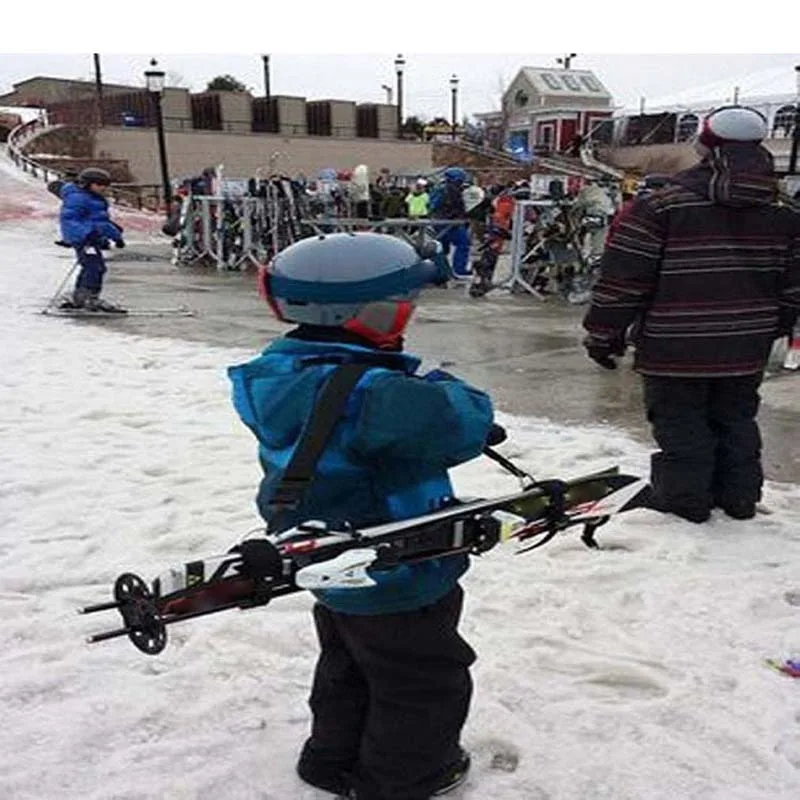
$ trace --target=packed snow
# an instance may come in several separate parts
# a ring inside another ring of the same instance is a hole
[[[35,313],[62,279],[66,264],[53,247],[56,201],[5,163],[0,167],[0,262],[0,389],[3,478],[0,488],[0,799],[20,800],[323,800],[331,796],[304,786],[294,773],[294,760],[309,728],[307,698],[316,652],[308,594],[292,595],[260,610],[227,612],[171,627],[169,647],[158,657],[145,656],[124,639],[88,646],[85,636],[118,624],[115,612],[79,617],[77,607],[108,600],[115,576],[129,570],[150,578],[171,564],[222,552],[260,524],[252,502],[259,477],[254,442],[231,408],[225,368],[254,353],[124,334],[125,322],[93,323],[44,317]],[[800,487],[770,483],[764,501],[773,513],[737,523],[717,514],[703,527],[641,509],[619,517],[599,533],[602,551],[588,551],[571,532],[533,554],[517,555],[507,546],[474,560],[467,578],[463,634],[478,652],[475,697],[462,741],[474,754],[474,770],[458,798],[479,800],[796,800],[800,795],[800,684],[764,666],[766,657],[800,657]],[[613,464],[646,475],[649,451],[617,429],[565,427],[544,419],[500,417],[511,433],[503,452],[538,476],[571,477]],[[462,496],[512,491],[516,482],[493,463],[480,459],[453,471]],[[148,219],[141,217],[135,236],[147,237]]]

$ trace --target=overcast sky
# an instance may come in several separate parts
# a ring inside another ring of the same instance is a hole
[[[697,55],[578,55],[572,67],[593,69],[613,94],[616,105],[637,106],[641,96],[650,100],[699,85],[730,78],[733,85],[742,74],[782,66],[791,75],[800,59],[799,54]],[[456,73],[460,80],[460,115],[492,110],[497,104],[501,82],[510,80],[520,66],[554,66],[557,54],[445,55],[404,53],[406,60],[404,93],[406,114],[417,114],[426,118],[438,115],[450,116],[450,75]],[[297,95],[314,99],[347,99],[359,102],[382,102],[386,97],[381,84],[395,85],[394,53],[365,55],[296,55],[280,54],[271,56],[271,93]],[[263,94],[263,71],[261,55],[189,55],[155,54],[166,73],[194,91],[202,90],[210,78],[223,73],[233,74],[258,94]],[[14,83],[36,75],[91,79],[93,75],[92,55],[58,55],[42,54],[0,55],[0,92],[10,91]],[[102,55],[104,81],[141,85],[151,54],[141,55]]]

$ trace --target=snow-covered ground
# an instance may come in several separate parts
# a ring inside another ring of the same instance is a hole
[[[0,502],[0,799],[9,800],[323,800],[329,796],[303,786],[294,773],[294,760],[309,726],[306,699],[316,652],[308,595],[293,595],[258,611],[225,613],[172,627],[168,649],[159,657],[144,656],[124,639],[88,647],[83,638],[118,622],[115,614],[78,617],[76,607],[108,599],[115,575],[128,569],[150,577],[171,564],[223,551],[259,523],[252,504],[258,475],[254,442],[231,408],[224,368],[253,354],[188,343],[124,335],[125,320],[91,323],[42,317],[34,312],[62,279],[66,261],[52,247],[55,201],[4,163],[0,165],[0,393],[2,448]],[[604,550],[591,553],[571,534],[528,556],[499,548],[474,562],[467,579],[463,633],[479,653],[474,702],[463,742],[475,755],[475,770],[459,797],[469,800],[796,800],[800,795],[800,684],[765,667],[766,656],[800,656],[800,606],[800,559],[800,487],[771,484],[764,499],[774,513],[738,524],[720,516],[701,528],[647,511],[631,512],[599,532]],[[512,439],[502,450],[537,475],[567,477],[613,464],[644,475],[649,453],[622,433],[608,428],[564,428],[540,419],[504,419]],[[481,459],[454,471],[458,488],[469,495],[508,491],[516,485],[493,464]],[[489,768],[493,754],[513,752],[520,760],[514,773]],[[147,218],[138,218],[140,235],[147,236]]]

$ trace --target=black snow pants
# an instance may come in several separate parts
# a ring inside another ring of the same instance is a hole
[[[644,376],[644,392],[647,415],[660,451],[651,457],[651,481],[656,501],[665,510],[703,515],[716,505],[726,510],[754,504],[760,499],[763,476],[761,464],[761,440],[756,418],[760,400],[758,390],[763,375],[710,378],[687,378]]]
[[[310,700],[313,719],[311,736],[305,745],[297,768],[301,774],[349,774],[361,800],[427,800],[446,769],[460,758],[460,733],[466,719],[473,689],[469,668],[477,656],[456,631],[463,603],[463,590],[459,586],[432,606],[405,613],[378,615],[349,615],[337,613],[318,603],[314,609],[314,619],[321,647]]]

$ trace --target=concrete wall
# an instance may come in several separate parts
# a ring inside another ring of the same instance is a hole
[[[184,88],[172,88],[166,87],[162,97],[162,112],[164,119],[165,130],[184,130],[192,126],[191,100],[189,90]]]
[[[269,166],[271,156],[278,153],[277,167],[293,176],[301,172],[313,177],[320,169],[329,167],[350,169],[363,162],[376,175],[381,168],[419,172],[429,171],[432,166],[432,146],[424,143],[367,139],[348,139],[321,137],[308,138],[266,134],[239,135],[212,131],[167,132],[166,140],[170,173],[175,178],[196,174],[209,165],[223,163],[228,177],[250,177],[257,168]],[[148,184],[160,182],[156,135],[153,129],[119,128],[106,127],[97,131],[95,139],[97,152],[104,152],[110,157],[128,160],[134,182]]]
[[[211,93],[218,95],[220,100],[220,108],[223,128],[225,132],[250,134],[252,128],[252,97],[248,92],[218,91]]]
[[[378,134],[380,139],[389,140],[397,140],[397,106],[386,104],[376,104],[377,110],[377,114]]]
[[[289,96],[275,96],[278,110],[278,117],[281,133],[287,135],[293,135],[300,136],[305,134],[307,130],[306,109],[306,99],[303,97]]]
[[[331,116],[332,136],[340,138],[353,138],[356,134],[356,102],[337,100],[329,100],[331,111]]]

